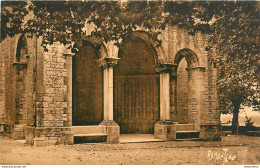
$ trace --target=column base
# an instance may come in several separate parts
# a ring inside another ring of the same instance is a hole
[[[175,123],[169,120],[165,120],[167,121],[157,121],[159,122],[155,123],[154,128],[154,135],[156,139],[169,140],[175,140],[176,138],[176,131],[175,127],[172,126],[175,124]]]
[[[104,130],[102,131],[107,134],[107,143],[110,144],[118,144],[119,142],[120,132],[120,128],[118,124],[113,120],[104,120],[98,125],[102,125]]]
[[[113,120],[104,120],[98,125],[107,126],[118,126],[118,124]]]

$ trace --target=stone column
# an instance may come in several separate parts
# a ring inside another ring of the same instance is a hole
[[[155,138],[157,138],[165,140],[170,140],[174,139],[174,132],[171,128],[172,122],[170,119],[170,73],[175,65],[171,64],[161,63],[156,65],[155,70],[160,73],[160,121],[157,122],[154,127],[154,132]]]
[[[177,64],[173,69],[171,73],[170,74],[170,118],[173,122],[177,123],[178,119],[177,118]]]
[[[119,135],[120,135],[119,131],[119,127],[117,123],[113,120],[113,66],[116,65],[119,58],[107,57],[105,58],[103,58],[98,61],[100,65],[103,69],[103,103],[104,101],[103,121],[99,124],[102,126],[104,126],[104,132],[108,135],[107,138],[107,143],[119,143]]]
[[[107,58],[103,58],[98,61],[100,65],[103,69],[103,101],[104,103],[103,120],[101,124],[104,125],[118,125],[114,122],[113,117],[113,66],[116,65],[119,58],[105,57]]]
[[[169,64],[163,63],[165,64],[160,64],[156,66],[156,71],[160,73],[160,121],[165,122],[171,121],[170,120],[170,74],[174,66],[173,64]]]
[[[168,72],[161,72],[160,75],[160,119],[161,121],[165,121],[170,120],[170,89],[170,76]]]
[[[66,56],[66,64],[65,68],[67,69],[67,120],[64,124],[66,125],[64,126],[72,126],[72,59],[75,54],[73,53],[65,53],[62,55]]]
[[[204,78],[203,77],[203,73],[205,70],[205,68],[203,67],[193,67],[195,68],[191,68],[187,69],[188,73],[188,83],[189,87],[188,100],[188,110],[189,122],[194,124],[195,129],[198,130],[200,129],[200,114],[204,113],[203,104],[203,92],[205,87],[203,82]]]

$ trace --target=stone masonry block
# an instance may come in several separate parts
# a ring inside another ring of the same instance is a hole
[[[105,126],[106,128],[106,133],[108,134],[107,139],[107,143],[110,144],[115,144],[119,143],[120,131],[120,127],[118,126]]]

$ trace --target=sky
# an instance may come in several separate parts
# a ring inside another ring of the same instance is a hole
[[[239,117],[239,124],[240,126],[244,126],[245,125],[246,117],[247,115],[249,119],[251,117],[252,117],[251,121],[252,121],[254,126],[260,126],[260,112],[258,111],[252,111],[254,110],[250,107],[245,107],[245,108],[240,110]],[[221,123],[227,123],[229,120],[232,121],[232,114],[226,114],[228,115],[222,114],[221,115]]]

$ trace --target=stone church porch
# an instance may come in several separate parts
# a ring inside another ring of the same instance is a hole
[[[190,138],[195,138],[211,140],[218,140],[220,136],[220,115],[217,89],[216,85],[217,69],[207,62],[211,56],[209,52],[204,50],[207,45],[202,42],[206,36],[200,33],[190,37],[187,32],[176,27],[168,27],[162,34],[162,45],[159,47],[147,37],[146,31],[138,31],[126,35],[122,46],[116,46],[112,40],[106,43],[92,38],[83,39],[83,45],[76,54],[71,53],[66,47],[56,43],[48,47],[48,52],[44,52],[41,46],[41,39],[28,39],[24,36],[17,36],[8,40],[14,44],[12,49],[7,52],[2,47],[1,51],[9,57],[2,59],[6,61],[0,72],[4,77],[5,86],[2,98],[5,102],[4,109],[3,130],[15,139],[21,139],[25,137],[27,143],[38,146],[62,144],[73,144],[81,139],[86,139],[90,142],[97,141],[112,143],[120,143],[120,134],[153,134],[154,138],[166,141],[171,140]],[[9,42],[3,42],[4,47]]]

